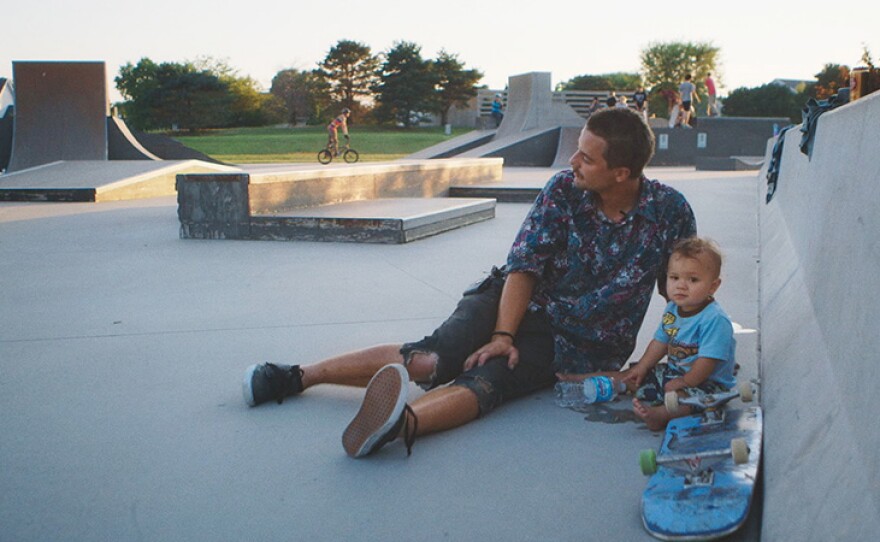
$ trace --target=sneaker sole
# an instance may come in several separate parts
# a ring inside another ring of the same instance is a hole
[[[252,381],[254,373],[259,365],[255,364],[247,368],[242,384],[242,392],[245,403],[250,407],[257,406],[253,395]]]
[[[344,449],[350,457],[357,458],[368,455],[374,446],[398,421],[406,405],[407,393],[406,385],[409,378],[407,371],[402,365],[394,364],[383,367],[371,380],[367,387],[364,399],[358,412],[343,433],[342,440]]]

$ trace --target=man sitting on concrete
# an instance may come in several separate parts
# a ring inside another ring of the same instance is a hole
[[[642,171],[654,152],[654,136],[640,115],[630,110],[611,108],[593,114],[580,134],[577,150],[570,160],[572,169],[559,172],[548,182],[526,218],[509,253],[506,269],[494,269],[490,276],[467,291],[450,318],[430,336],[416,342],[376,346],[307,365],[254,364],[246,371],[243,389],[245,401],[251,406],[297,394],[312,386],[324,383],[368,386],[360,410],[343,433],[343,448],[352,457],[365,457],[399,436],[404,438],[409,453],[416,436],[453,428],[475,420],[505,402],[553,385],[557,372],[578,374],[618,370],[631,354],[656,282],[664,292],[666,263],[676,241],[696,234],[693,212],[684,197],[672,188],[644,177]],[[407,379],[430,391],[407,405]]]

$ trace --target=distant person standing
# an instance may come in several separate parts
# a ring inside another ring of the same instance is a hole
[[[502,121],[504,116],[503,111],[503,106],[500,94],[496,94],[493,100],[491,107],[491,115],[495,121],[495,127],[498,128]]]
[[[609,96],[606,100],[606,105],[608,108],[612,108],[616,107],[618,99],[617,100],[616,92],[611,90],[611,94]]]
[[[598,97],[594,96],[588,109],[587,114],[587,118],[588,118],[598,111],[601,107]]]
[[[692,110],[692,100],[700,101],[696,91],[696,86],[691,82],[692,76],[691,74],[687,74],[684,81],[680,85],[679,89],[681,100],[681,125],[686,128],[690,128],[690,121]]]
[[[638,90],[634,93],[633,98],[635,103],[636,109],[642,116],[647,121],[647,94],[644,88],[640,86]]]
[[[621,108],[625,109],[629,107],[626,96],[620,96],[619,100],[616,105],[617,108]]]
[[[707,116],[720,116],[716,101],[716,89],[714,81],[711,76],[711,73],[707,73],[704,83],[707,89],[708,96],[707,111]]]

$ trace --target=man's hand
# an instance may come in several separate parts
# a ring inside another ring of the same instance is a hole
[[[478,366],[482,366],[488,360],[495,357],[508,357],[508,368],[513,369],[518,363],[518,349],[513,345],[513,341],[508,337],[501,335],[495,335],[493,340],[477,350],[466,359],[462,368],[466,371]]]

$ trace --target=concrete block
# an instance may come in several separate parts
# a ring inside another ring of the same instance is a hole
[[[245,239],[250,237],[250,215],[248,201],[248,176],[244,174],[189,174],[177,176],[178,202],[178,215],[180,223],[180,237],[184,239]]]

